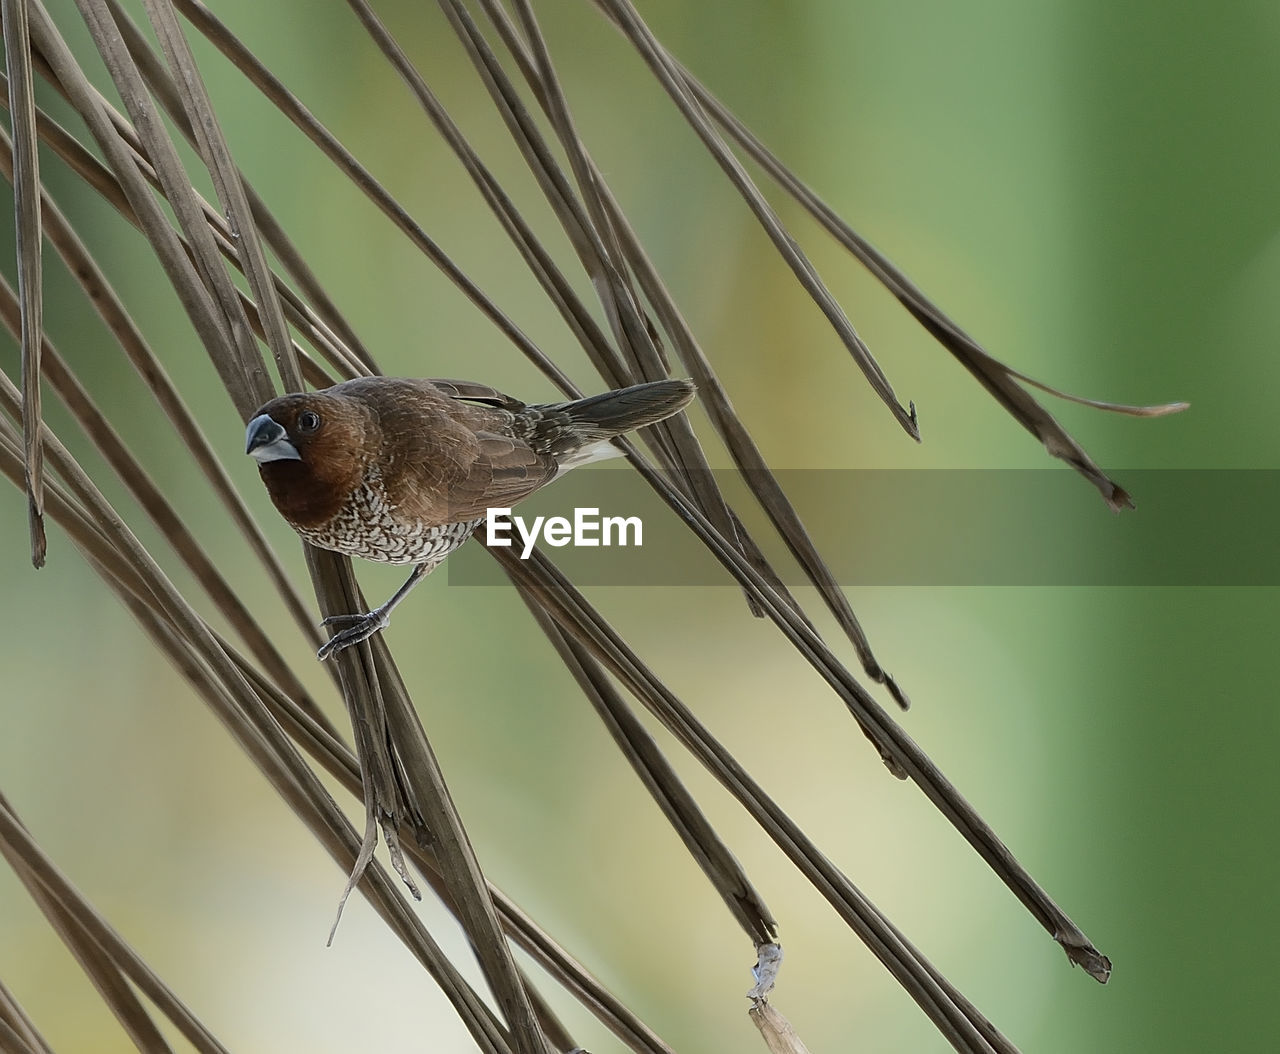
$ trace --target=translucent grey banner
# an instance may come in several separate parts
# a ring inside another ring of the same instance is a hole
[[[783,470],[775,475],[837,580],[847,586],[1261,586],[1280,585],[1280,470],[1136,470],[1111,473],[1133,496],[1138,508],[1113,514],[1090,485],[1068,469],[1036,470]],[[496,520],[518,554],[530,538],[579,585],[732,585],[732,578],[639,476],[622,465],[578,470]],[[804,585],[808,580],[751,495],[742,473],[714,472],[715,481],[787,585]],[[481,546],[470,542],[445,563],[451,585],[495,585],[507,582],[499,566]]]

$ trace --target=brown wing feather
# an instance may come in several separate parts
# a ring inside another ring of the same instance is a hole
[[[514,412],[524,408],[525,404],[494,388],[478,383],[453,379],[429,379],[429,383],[452,399],[478,401]]]
[[[401,517],[417,519],[431,526],[483,518],[489,507],[507,507],[522,499],[553,478],[558,468],[553,458],[539,454],[510,433],[513,411],[494,405],[500,400],[517,407],[521,405],[489,387],[461,382],[426,382],[419,379],[385,379],[377,406],[384,453],[393,452],[395,464],[389,466],[386,481],[389,499],[398,506]],[[463,398],[484,399],[488,405],[459,401],[453,393]]]
[[[558,465],[551,457],[538,454],[525,444],[510,437],[481,431],[476,434],[480,449],[480,455],[465,478],[452,485],[449,494],[449,514],[453,522],[484,518],[489,508],[510,507],[525,498],[555,477]]]

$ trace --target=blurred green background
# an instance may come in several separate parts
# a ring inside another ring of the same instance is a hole
[[[629,589],[591,592],[611,620],[869,896],[1025,1052],[1273,1051],[1280,1026],[1274,953],[1277,808],[1275,590],[1259,588],[858,588],[851,597],[880,657],[916,701],[903,723],[1116,966],[1106,989],[1074,969],[915,788],[889,779],[836,699],[732,589]],[[1280,206],[1280,11],[1274,4],[765,2],[661,3],[641,5],[659,36],[829,201],[999,358],[1069,391],[1132,403],[1189,399],[1189,414],[1145,423],[1057,403],[1053,409],[1105,468],[1275,468]],[[28,565],[22,495],[1,488],[0,787],[55,861],[234,1051],[471,1050],[446,1003],[362,903],[353,900],[332,949],[323,944],[343,880],[55,528],[45,570]],[[438,574],[402,609],[388,632],[488,874],[682,1051],[763,1050],[745,1014],[751,950],[598,725],[510,590],[454,587]],[[904,437],[636,58],[587,3],[537,5],[583,132],[766,454],[777,467],[1044,467],[1047,455],[854,264],[771,191],[904,399],[917,402],[924,444]],[[533,400],[553,392],[498,334],[207,47],[196,45],[233,150],[389,373],[474,377]],[[460,170],[341,6],[220,0],[214,7],[500,303],[589,390],[600,386]],[[775,1000],[814,1052],[944,1050],[927,1020],[739,810],[664,735],[661,739],[777,914],[787,958]],[[48,264],[47,328],[145,460],[338,720],[341,705],[135,379],[55,261]],[[242,428],[143,241],[46,157],[46,180],[100,255],[300,581],[302,556],[242,454]],[[0,974],[60,1051],[130,1049],[10,873],[0,870]],[[543,233],[561,245],[444,21],[431,5],[382,2],[376,6]],[[185,590],[192,585],[116,485],[103,486]],[[577,1040],[597,1054],[619,1048],[592,1020],[556,996]],[[468,956],[455,930],[430,903],[422,913],[460,961]],[[370,597],[394,588],[400,572],[359,569]],[[1110,517],[1090,487],[1064,471],[1062,486]],[[70,3],[55,4],[59,25],[81,45]],[[17,350],[6,340],[0,360],[16,376]],[[699,418],[714,464],[727,463]]]

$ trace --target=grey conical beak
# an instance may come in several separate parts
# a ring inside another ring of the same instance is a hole
[[[252,419],[248,424],[246,432],[246,453],[260,463],[283,460],[301,460],[298,450],[288,439],[285,429],[268,415],[262,414]]]

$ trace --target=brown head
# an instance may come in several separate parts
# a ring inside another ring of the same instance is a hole
[[[258,461],[260,474],[277,509],[295,527],[313,527],[331,520],[362,481],[367,462],[377,456],[381,441],[376,416],[361,401],[323,391],[285,395],[266,403],[248,423],[246,433],[246,453]]]

